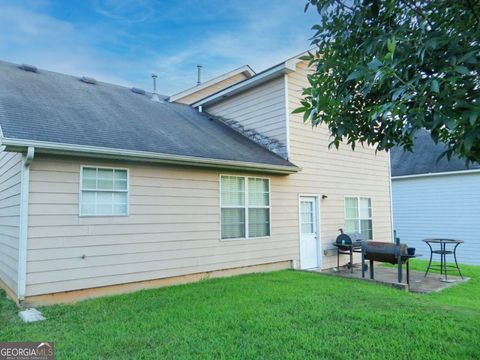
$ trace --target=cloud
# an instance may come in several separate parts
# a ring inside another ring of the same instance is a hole
[[[92,3],[94,10],[103,15],[115,20],[130,23],[136,23],[146,21],[155,15],[155,11],[150,0],[145,0],[94,0]]]
[[[196,63],[204,65],[204,80],[216,76],[245,64],[250,64],[256,71],[260,71],[308,48],[309,29],[315,18],[302,13],[303,7],[298,0],[284,0],[275,3],[258,0],[229,1],[213,0],[201,2],[190,0],[179,2],[166,2],[147,0],[94,0],[76,3],[71,7],[60,13],[58,3],[45,0],[29,2],[4,0],[0,6],[0,59],[19,63],[30,63],[39,67],[80,76],[85,75],[104,81],[151,89],[150,73],[154,72],[159,74],[159,89],[165,94],[171,94],[194,85],[196,80]]]
[[[309,47],[310,27],[314,18],[310,15],[311,21],[299,22],[304,16],[302,6],[298,7],[292,6],[292,2],[284,1],[277,6],[268,8],[264,11],[251,11],[251,8],[245,9],[237,9],[238,16],[242,18],[242,26],[216,32],[214,31],[206,34],[193,45],[179,50],[174,50],[170,53],[156,57],[155,66],[160,74],[160,79],[174,91],[193,86],[196,80],[196,63],[203,64],[204,79],[214,77],[248,63],[257,71],[261,71],[303,51]],[[292,9],[298,9],[297,13],[292,13]]]
[[[115,76],[104,69],[102,62],[105,58],[91,47],[79,33],[73,24],[43,14],[17,7],[9,7],[3,6],[0,12],[0,51],[3,60],[7,60],[19,63],[30,63],[42,68],[77,75],[87,74],[91,76],[97,76],[105,81],[125,82],[121,77]]]

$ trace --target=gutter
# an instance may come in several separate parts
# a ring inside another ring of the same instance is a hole
[[[26,279],[27,257],[28,227],[29,197],[30,167],[35,155],[35,147],[29,146],[26,152],[22,157],[21,183],[20,204],[20,212],[19,241],[18,270],[17,293],[18,300],[23,300],[26,292]]]
[[[278,174],[290,174],[298,172],[302,169],[294,165],[278,165],[239,161],[208,158],[169,154],[140,151],[98,147],[93,146],[58,143],[30,140],[3,138],[1,143],[6,147],[5,151],[13,151],[22,152],[30,147],[34,147],[36,153],[63,155],[80,155],[104,159],[108,159],[150,162],[212,168],[236,170]]]
[[[480,173],[480,169],[472,169],[470,170],[449,171],[447,172],[428,173],[418,174],[408,175],[396,176],[392,176],[391,179],[394,180],[398,180],[416,178],[432,177],[439,176],[460,175],[465,174],[469,174]]]
[[[293,58],[260,73],[248,79],[242,81],[204,98],[192,104],[192,107],[204,106],[212,104],[235,94],[273,79],[285,74],[291,73],[296,71],[296,65],[300,60],[296,58]]]

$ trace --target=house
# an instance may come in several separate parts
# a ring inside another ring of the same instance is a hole
[[[0,279],[12,298],[31,303],[54,303],[196,280],[209,277],[288,268],[303,269],[336,267],[336,254],[331,246],[340,228],[361,231],[366,238],[390,241],[392,237],[389,159],[387,154],[359,146],[354,152],[346,145],[337,150],[328,150],[329,134],[326,128],[314,128],[302,122],[302,116],[291,113],[298,106],[302,90],[307,84],[308,65],[295,57],[257,74],[247,66],[169,97],[97,81],[0,61],[0,120],[3,150],[0,155]]]
[[[472,164],[467,167],[464,160],[454,157],[450,161],[445,157],[440,157],[447,147],[442,144],[435,144],[427,131],[418,131],[414,139],[413,152],[406,152],[400,148],[395,148],[391,151],[394,227],[402,241],[417,249],[417,253],[422,254],[424,258],[429,258],[430,250],[422,239],[435,237],[460,239],[466,241],[457,248],[458,262],[480,265],[480,239],[478,235],[480,231],[480,164]]]

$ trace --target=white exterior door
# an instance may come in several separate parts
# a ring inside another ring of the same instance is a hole
[[[318,224],[318,218],[316,202],[316,197],[300,197],[300,261],[301,269],[310,269],[319,267],[319,248],[318,244],[319,240],[317,222]]]

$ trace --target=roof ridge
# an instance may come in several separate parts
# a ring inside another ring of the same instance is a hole
[[[40,74],[44,72],[56,75],[64,76],[76,79],[81,81],[82,76],[92,78],[96,80],[96,85],[101,84],[109,86],[122,88],[130,90],[133,88],[137,88],[142,89],[141,87],[135,86],[130,86],[118,84],[106,81],[98,80],[96,77],[88,76],[88,74],[83,75],[79,75],[79,76],[61,72],[52,70],[44,69],[46,68],[37,67],[37,71],[36,74]],[[21,64],[16,63],[0,59],[0,63],[7,64],[16,67],[20,69]],[[160,97],[167,99],[168,95],[159,94]],[[150,95],[154,93],[150,91],[145,90],[145,93]]]

